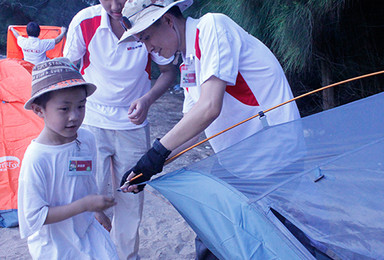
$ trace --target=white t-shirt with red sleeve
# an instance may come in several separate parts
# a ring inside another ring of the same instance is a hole
[[[125,130],[143,127],[148,122],[146,121],[141,125],[134,125],[128,118],[127,112],[131,103],[142,96],[150,90],[151,86],[149,74],[151,59],[161,65],[169,64],[173,59],[166,59],[155,54],[149,54],[144,44],[139,42],[125,42],[118,44],[118,39],[112,31],[108,15],[101,5],[96,5],[81,10],[72,20],[68,29],[67,38],[64,50],[64,56],[68,58],[73,62],[81,59],[81,66],[80,70],[85,80],[96,85],[97,89],[94,94],[87,98],[86,113],[84,124],[106,129],[121,130]]]
[[[225,92],[221,114],[205,131],[206,136],[209,137],[239,122],[279,104],[293,98],[289,84],[278,61],[270,50],[260,41],[248,33],[228,17],[222,14],[209,13],[198,19],[187,18],[186,27],[186,54],[183,58],[185,66],[194,67],[196,82],[194,87],[190,82],[184,90],[185,98],[183,112],[187,113],[199,99],[201,90],[201,85],[212,76],[227,82],[227,87]],[[212,146],[215,152],[222,150],[242,140],[263,128],[261,120],[255,118],[210,140]],[[294,101],[265,114],[269,125],[274,125],[290,121],[300,117],[297,107]]]

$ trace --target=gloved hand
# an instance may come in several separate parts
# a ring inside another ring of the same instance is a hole
[[[122,178],[120,185],[123,186],[129,174],[133,171],[137,175],[141,173],[142,175],[134,180],[129,182],[129,186],[135,184],[141,183],[150,180],[152,176],[162,171],[165,162],[171,151],[167,150],[160,142],[159,139],[156,139],[151,149],[148,150],[131,170],[127,171]],[[143,189],[145,185],[139,185],[139,192]]]
[[[139,177],[135,178],[135,179],[128,182],[128,187],[131,185],[138,184],[149,180],[148,178],[143,175],[142,175]],[[125,183],[127,180],[127,179],[131,172],[134,172],[137,175],[134,176],[136,176],[141,173],[135,172],[134,171],[134,167],[124,174],[121,180],[120,187],[122,187]],[[141,184],[143,185],[138,185],[138,190],[137,192],[133,191],[134,194],[136,194],[142,191],[146,185],[147,184]]]
[[[141,176],[133,180],[128,182],[128,188],[131,185],[141,183],[147,181],[147,179],[143,176],[145,175],[141,175]],[[123,175],[123,176],[120,183],[120,187],[122,187],[125,183],[127,180],[127,179],[131,172],[134,172],[137,176],[139,173],[133,171],[134,168],[133,168],[129,170]],[[146,184],[142,184],[144,185],[138,185],[138,192],[133,192],[133,193],[137,194],[135,193],[141,192],[144,188]]]

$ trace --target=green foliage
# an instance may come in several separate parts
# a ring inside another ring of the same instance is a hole
[[[384,1],[376,0],[371,1],[357,0],[352,1],[338,0],[201,0],[196,2],[189,12],[191,16],[199,17],[208,12],[218,12],[225,13],[246,30],[261,40],[273,51],[285,70],[291,85],[296,96],[325,85],[360,75],[384,69],[384,50],[381,38],[384,33]],[[352,83],[335,89],[335,104],[338,105],[377,93],[384,90],[384,78],[379,76],[374,78]],[[322,108],[321,93],[299,102],[300,111],[305,115],[320,111]]]
[[[225,1],[219,0],[199,1],[199,9],[197,13],[194,9],[196,16],[200,16],[208,12],[220,12],[228,15],[247,31],[266,43],[277,56],[287,72],[302,72],[309,68],[313,53],[314,30],[320,25],[319,22],[328,17],[333,17],[336,22],[345,0],[303,0],[299,1],[277,0],[229,0]]]
[[[264,5],[260,11],[261,19],[263,23],[260,27],[262,37],[266,43],[269,43],[270,47],[280,59],[280,63],[284,64],[285,71],[303,71],[309,63],[312,52],[312,35],[313,19],[311,11],[306,4],[298,2],[293,2],[290,4],[281,4],[277,0],[273,6]]]

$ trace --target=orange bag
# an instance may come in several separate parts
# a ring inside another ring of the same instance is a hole
[[[44,124],[43,120],[36,116],[32,111],[23,109],[24,104],[29,98],[31,94],[31,85],[32,77],[28,69],[32,68],[30,63],[25,61],[14,59],[4,59],[0,61],[0,227],[10,227],[18,225],[17,216],[17,200],[18,180],[21,163],[26,149],[32,139],[36,138],[43,128]]]

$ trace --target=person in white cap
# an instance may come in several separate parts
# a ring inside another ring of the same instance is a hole
[[[182,11],[192,4],[192,0],[182,0],[173,2],[172,0],[157,1],[143,0],[133,0],[126,3],[123,12],[123,19],[126,30],[120,42],[135,40],[144,43],[149,51],[157,53],[166,58],[181,52],[183,63],[180,68],[181,74],[180,84],[184,89],[185,99],[183,109],[184,117],[164,136],[160,139],[155,140],[153,146],[121,180],[122,190],[126,192],[138,192],[143,189],[143,185],[135,185],[148,180],[155,174],[161,172],[164,164],[171,151],[174,153],[188,142],[195,141],[202,131],[209,137],[262,111],[289,100],[293,97],[291,89],[280,64],[271,51],[260,41],[245,31],[226,15],[215,13],[208,13],[199,19],[183,18]],[[210,140],[211,147],[218,152],[250,136],[263,128],[263,121],[254,119]],[[274,125],[290,121],[300,117],[295,101],[268,112],[266,124]],[[203,252],[197,251],[197,259],[206,259]],[[141,176],[128,183],[136,175]]]
[[[96,85],[98,90],[88,100],[84,125],[93,132],[96,138],[98,157],[98,168],[102,170],[97,175],[98,188],[102,195],[112,193],[118,204],[112,209],[112,217],[111,236],[117,247],[120,259],[137,259],[139,246],[139,227],[142,215],[144,195],[136,196],[126,196],[116,192],[116,186],[125,172],[133,166],[136,162],[149,148],[149,125],[147,119],[148,108],[174,83],[176,75],[176,68],[172,63],[173,57],[164,58],[154,53],[148,52],[144,44],[137,42],[126,42],[118,45],[118,41],[125,31],[121,25],[122,12],[125,0],[100,0],[100,4],[85,8],[75,15],[69,26],[64,52],[64,56],[75,62],[80,60],[80,70],[86,80]],[[158,64],[161,73],[151,89],[150,71],[151,60]],[[110,225],[110,221],[106,218],[105,222]]]
[[[88,130],[80,128],[84,117],[86,100],[95,91],[96,86],[85,81],[75,66],[67,58],[56,58],[37,64],[32,71],[32,90],[31,97],[25,104],[25,109],[33,111],[36,115],[44,120],[44,127],[39,136],[30,143],[24,155],[19,178],[18,197],[18,211],[19,229],[21,238],[28,238],[28,246],[32,259],[118,259],[116,248],[107,231],[96,220],[104,217],[103,211],[117,204],[112,196],[97,195],[95,175],[96,171],[95,137]]]

